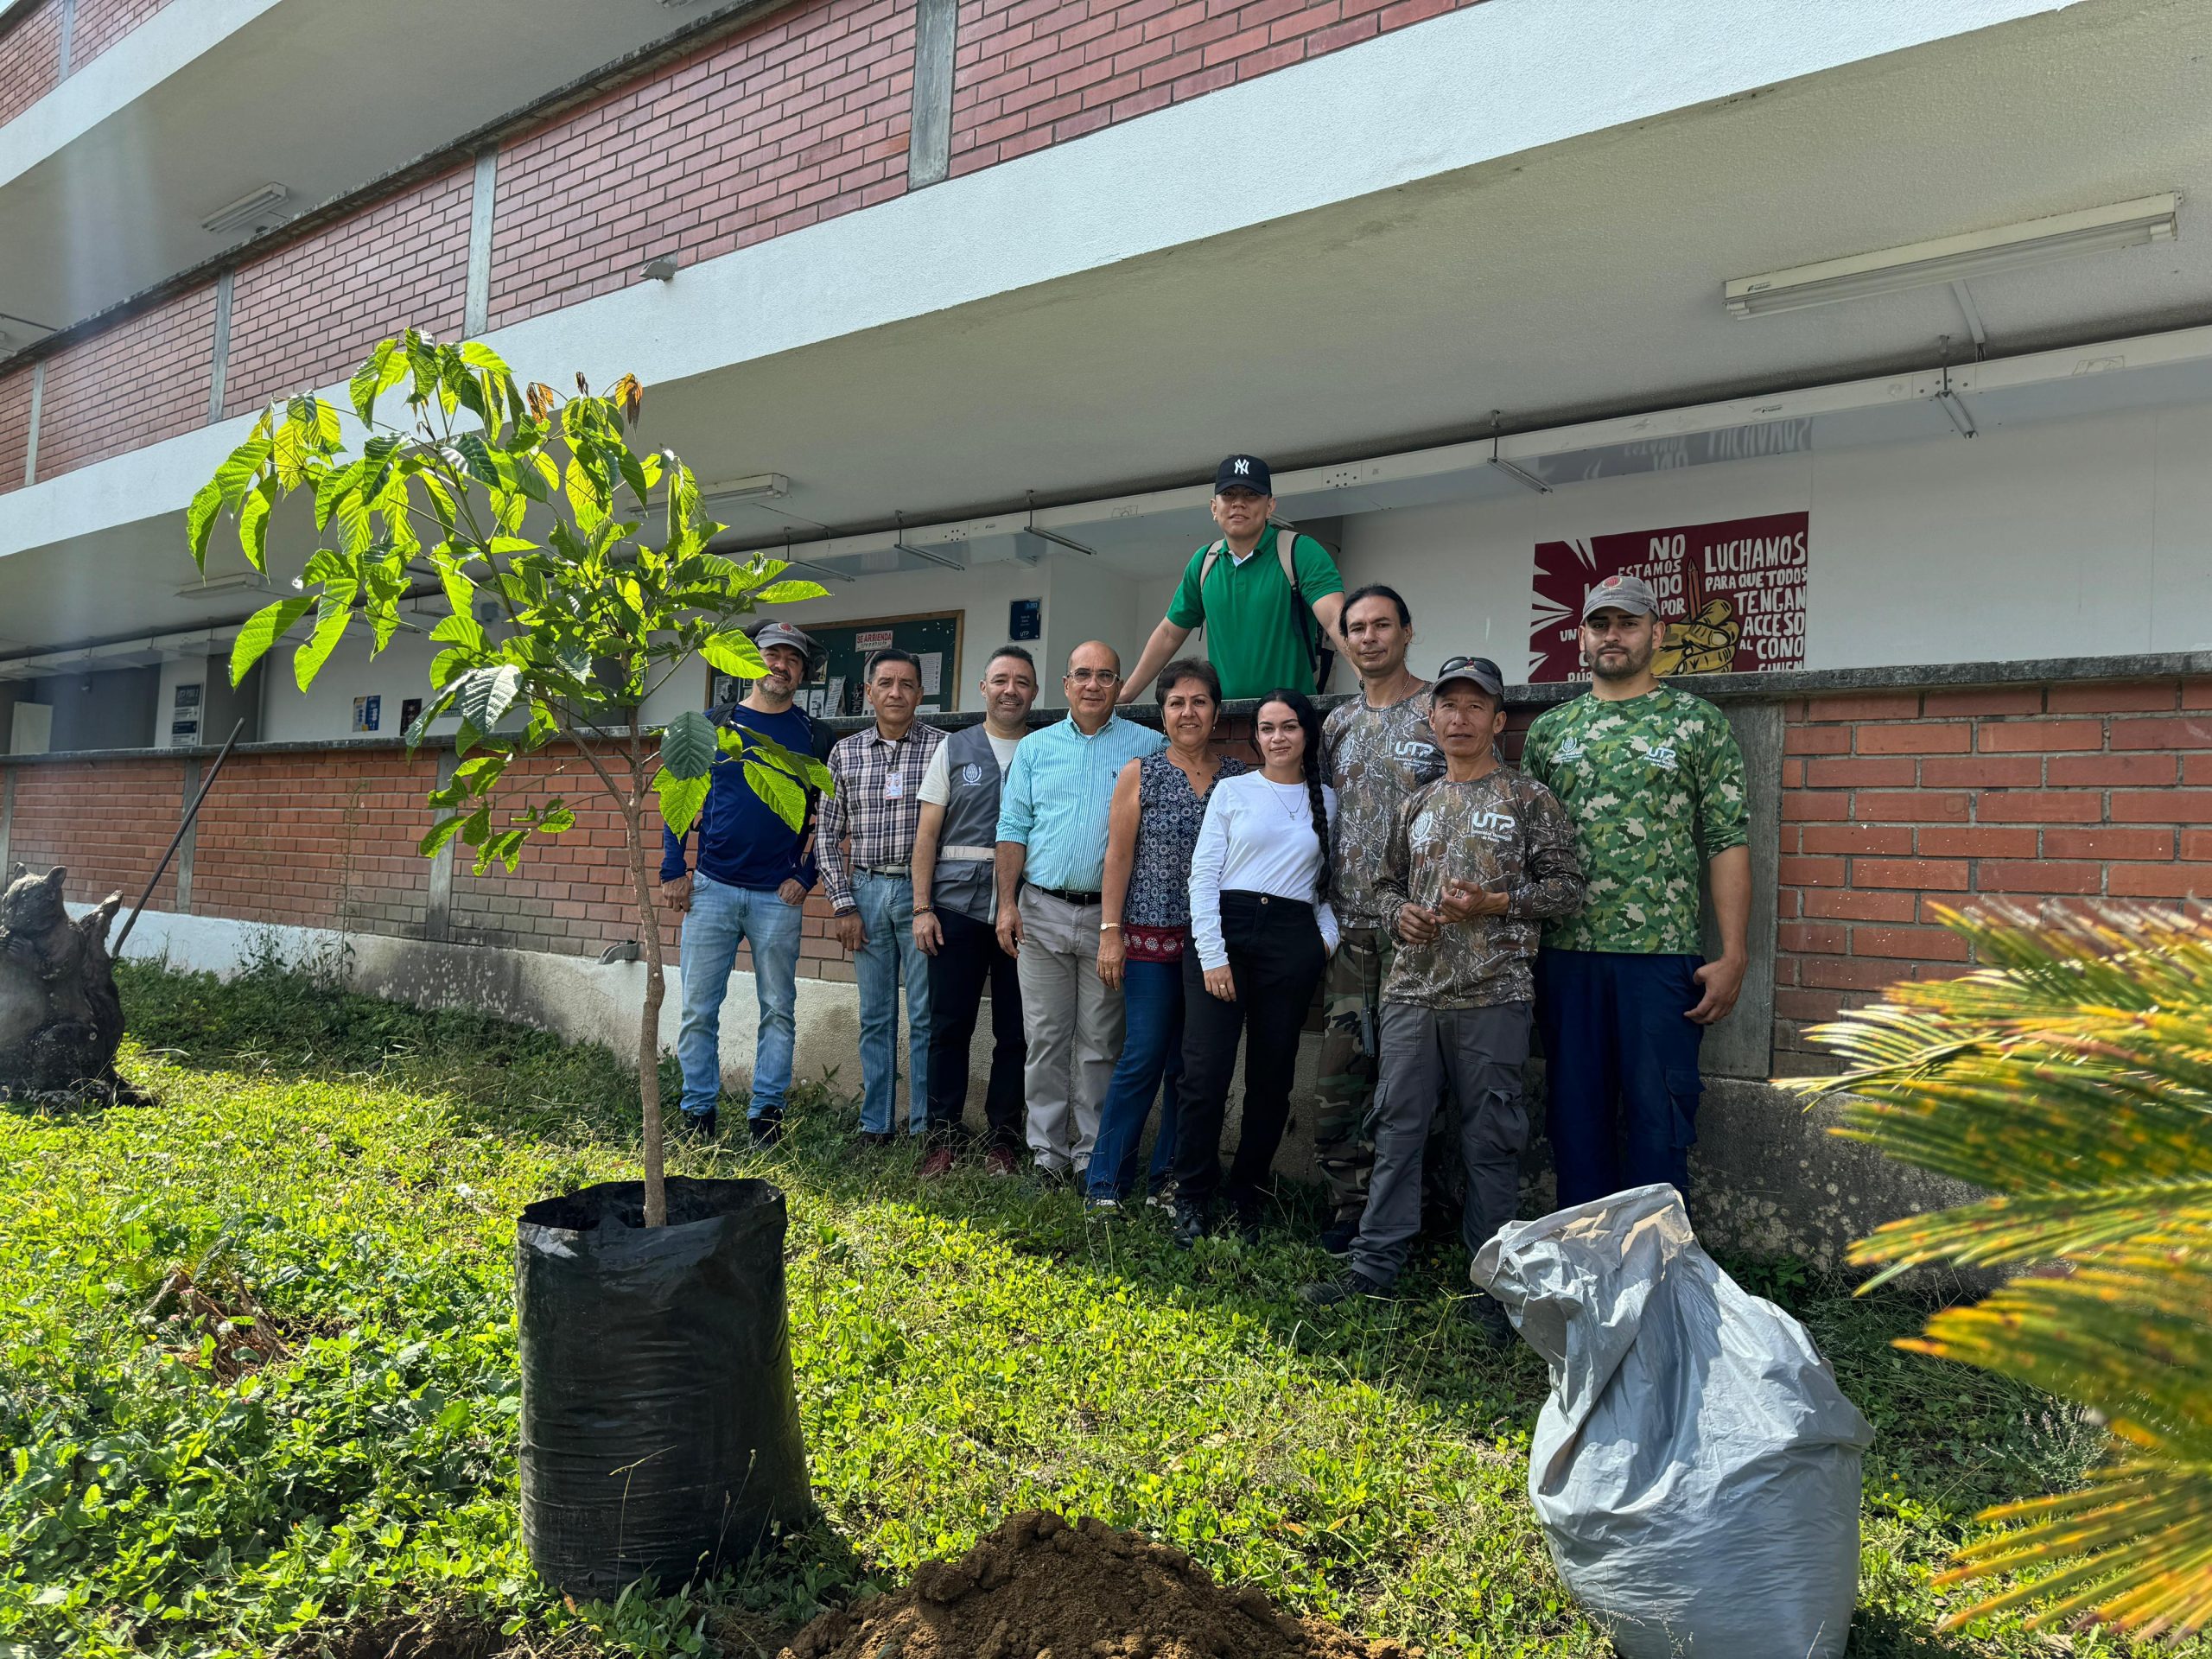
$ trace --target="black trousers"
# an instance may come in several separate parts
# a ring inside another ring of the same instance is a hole
[[[1224,1002],[1207,991],[1197,950],[1187,950],[1183,958],[1185,999],[1184,1077],[1174,1170],[1179,1201],[1205,1211],[1219,1192],[1243,1213],[1256,1209],[1286,1126],[1300,1033],[1325,969],[1326,955],[1312,906],[1242,890],[1222,893],[1222,925],[1237,997]],[[1240,1037],[1245,1046],[1245,1083],[1240,1138],[1225,1184],[1222,1179],[1217,1154]]]
[[[992,1007],[994,1045],[985,1105],[988,1144],[1018,1153],[1024,1146],[1026,1041],[1016,960],[1001,950],[995,929],[987,924],[947,908],[938,912],[943,939],[929,969],[931,1020],[930,1039],[926,1132],[930,1146],[950,1146],[965,1138],[963,1125],[969,1082],[969,1058],[983,992],[988,984]]]

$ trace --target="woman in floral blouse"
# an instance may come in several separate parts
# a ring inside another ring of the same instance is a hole
[[[1210,792],[1217,780],[1248,770],[1243,760],[1216,756],[1209,748],[1220,704],[1220,681],[1209,662],[1186,658],[1170,664],[1159,675],[1156,691],[1168,748],[1123,768],[1113,798],[1104,871],[1099,974],[1105,984],[1125,988],[1125,1040],[1107,1096],[1088,1173],[1086,1209],[1095,1214],[1115,1214],[1134,1184],[1136,1155],[1156,1090],[1161,1094],[1161,1121],[1149,1172],[1150,1203],[1162,1203],[1175,1139],[1185,1004],[1180,961],[1189,945],[1189,866]]]

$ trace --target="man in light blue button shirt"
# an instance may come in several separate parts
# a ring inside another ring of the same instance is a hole
[[[996,836],[997,927],[1001,947],[1017,957],[1028,1046],[1025,1073],[1027,1138],[1039,1173],[1055,1182],[1083,1177],[1096,1139],[1103,1102],[1123,1035],[1122,992],[1103,982],[1097,972],[1103,877],[1111,799],[1122,768],[1166,747],[1162,735],[1113,713],[1121,674],[1117,652],[1102,641],[1078,645],[1062,683],[1071,708],[1068,719],[1031,734],[1018,747],[1004,782]],[[1071,1048],[1076,1061],[1076,1099],[1069,1100]]]

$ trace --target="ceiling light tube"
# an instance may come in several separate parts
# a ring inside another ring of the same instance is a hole
[[[2063,258],[2171,240],[2177,236],[2179,194],[2169,192],[2078,212],[1731,280],[1724,287],[1724,304],[1732,315],[1749,317],[1955,283]]]
[[[284,216],[273,211],[289,196],[286,186],[272,181],[222,207],[202,220],[203,230],[219,236],[250,227],[267,227]]]

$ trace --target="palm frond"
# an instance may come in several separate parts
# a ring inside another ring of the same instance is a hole
[[[2099,1412],[2126,1453],[2078,1491],[2001,1507],[1981,1518],[2008,1529],[1962,1550],[1945,1584],[2031,1573],[1948,1622],[2037,1606],[2031,1625],[2091,1615],[2145,1635],[2191,1631],[2212,1623],[2212,923],[2200,912],[2116,907],[2094,915],[2005,910],[1943,917],[1985,965],[1959,979],[1897,985],[1881,1006],[1857,1011],[1814,1033],[1847,1062],[1842,1075],[1793,1084],[1803,1093],[1841,1095],[1840,1135],[1991,1193],[1980,1201],[1890,1223],[1853,1248],[1854,1262],[1887,1265],[1874,1284],[1913,1265],[2039,1265],[1974,1306],[1943,1309],[1904,1348],[2005,1375]]]

